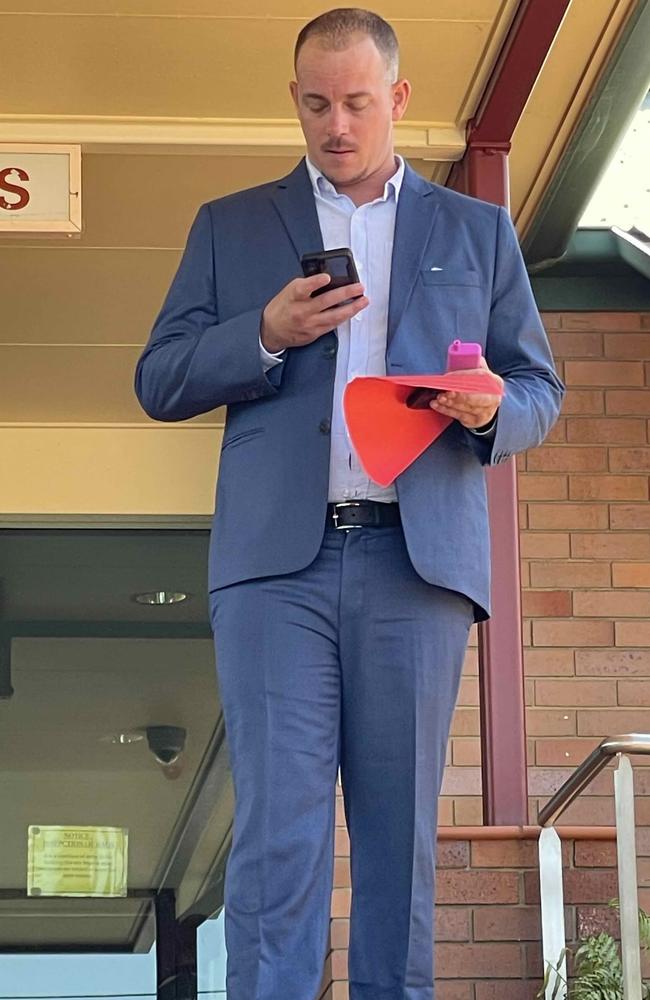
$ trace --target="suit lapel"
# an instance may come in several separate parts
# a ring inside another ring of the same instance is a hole
[[[310,178],[303,160],[290,175],[277,183],[272,195],[272,200],[299,258],[305,253],[323,249],[323,242]]]
[[[439,205],[434,188],[407,165],[403,183],[398,201],[392,259],[387,338],[389,345],[407,308],[420,268],[423,256],[431,235]]]

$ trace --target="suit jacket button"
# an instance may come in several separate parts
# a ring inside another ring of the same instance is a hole
[[[331,429],[331,423],[330,419],[324,418],[319,425],[319,429],[321,433],[326,435],[330,433]]]
[[[324,357],[328,358],[332,358],[336,356],[337,352],[337,343],[332,343],[334,344],[329,344],[324,347],[323,352]]]

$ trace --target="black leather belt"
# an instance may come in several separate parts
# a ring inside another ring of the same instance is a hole
[[[327,527],[341,530],[346,529],[368,527],[381,527],[396,526],[401,523],[399,505],[393,502],[385,503],[367,500],[361,500],[327,504]]]

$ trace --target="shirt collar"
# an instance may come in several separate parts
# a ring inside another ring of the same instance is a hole
[[[306,156],[306,165],[313,189],[315,195],[332,198],[341,197],[348,197],[338,193],[333,185],[310,159]],[[393,176],[386,182],[383,195],[379,200],[388,200],[392,192],[397,203],[404,177],[405,169],[405,164],[402,156],[396,155],[398,166]]]

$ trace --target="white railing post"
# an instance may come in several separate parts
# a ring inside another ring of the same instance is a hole
[[[543,956],[545,972],[549,970],[545,996],[546,1000],[566,1000],[566,982],[567,976],[565,950],[566,945],[563,894],[563,874],[561,841],[554,827],[542,828],[539,839],[539,861]]]
[[[618,754],[618,764],[614,776],[616,816],[618,873],[621,931],[621,944],[624,990],[624,1000],[642,1000],[637,876],[633,771],[629,758],[623,754]]]

